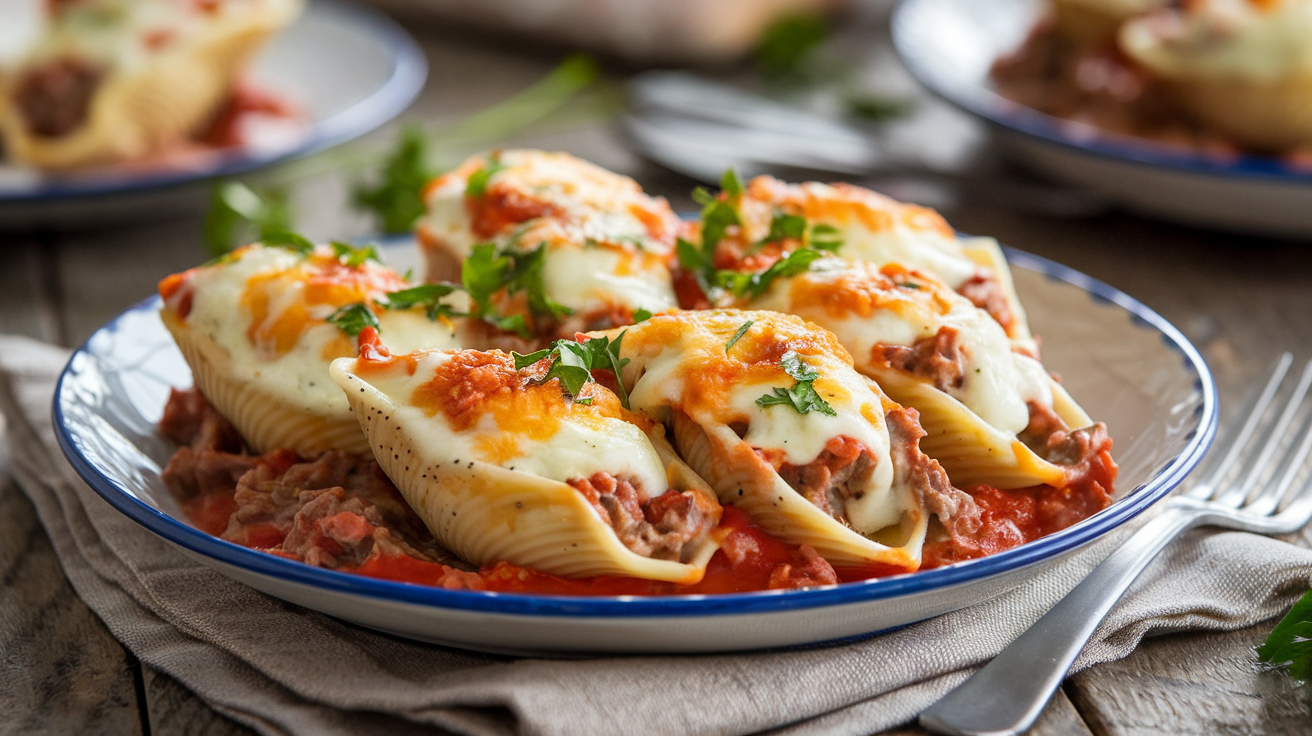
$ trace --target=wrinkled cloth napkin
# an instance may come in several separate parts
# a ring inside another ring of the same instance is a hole
[[[827,648],[701,656],[650,656],[561,661],[493,657],[404,641],[365,630],[264,595],[199,564],[110,507],[77,476],[56,445],[51,416],[52,394],[67,352],[23,338],[0,338],[0,392],[15,474],[33,503],[75,590],[138,659],[176,678],[222,713],[265,734],[455,733],[466,734],[738,734],[774,729],[783,734],[868,734],[907,722],[1016,637],[1105,557],[1128,530],[1111,535],[990,602],[858,642]],[[1235,630],[1284,612],[1312,578],[1312,550],[1268,537],[1212,530],[1193,533],[1168,548],[1112,613],[1074,665],[1077,670],[1126,656],[1145,634],[1193,629]]]

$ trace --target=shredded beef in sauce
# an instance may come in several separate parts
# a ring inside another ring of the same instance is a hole
[[[940,390],[960,389],[964,385],[965,365],[969,356],[964,352],[960,343],[961,336],[959,330],[944,325],[933,336],[917,340],[912,346],[876,345],[874,349],[876,356],[895,369],[928,379]]]
[[[622,543],[636,554],[656,559],[686,561],[697,545],[691,543],[702,542],[719,521],[720,509],[697,492],[670,490],[642,505],[638,490],[630,480],[599,471],[588,478],[572,479],[567,483],[588,499],[604,521],[610,525]]]
[[[1015,325],[1015,316],[1011,310],[1010,304],[999,280],[995,274],[990,271],[978,272],[956,290],[978,308],[983,309],[1010,334]]]
[[[846,500],[851,499],[860,499],[874,472],[878,461],[864,445],[846,436],[831,438],[821,453],[813,462],[800,466],[782,463],[776,469],[782,479],[791,487],[814,505],[833,517],[841,519],[846,519]]]

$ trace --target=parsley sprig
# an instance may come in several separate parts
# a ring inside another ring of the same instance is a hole
[[[377,263],[382,262],[374,245],[357,246],[339,241],[331,241],[330,244],[340,262],[349,267],[355,268],[361,266],[367,261],[371,260]]]
[[[207,249],[214,258],[231,251],[237,244],[265,239],[273,232],[291,230],[293,218],[286,191],[279,188],[256,189],[241,182],[227,181],[217,186],[214,191],[210,208],[204,221],[204,240]]]
[[[378,318],[371,308],[363,302],[358,302],[341,307],[326,318],[327,322],[336,326],[352,338],[357,337],[365,327],[379,328]]]
[[[473,304],[472,316],[486,321],[501,329],[514,332],[527,339],[534,336],[534,331],[523,315],[504,316],[498,313],[491,298],[495,293],[504,289],[509,297],[524,292],[531,316],[555,319],[571,314],[571,309],[552,300],[547,296],[543,278],[546,244],[539,244],[534,250],[524,251],[514,246],[499,248],[493,243],[474,244],[470,255],[462,264],[462,283]]]
[[[444,298],[457,291],[463,290],[461,285],[446,283],[427,283],[418,286],[387,293],[378,303],[380,307],[390,310],[401,310],[415,308],[422,308],[429,319],[450,318],[465,315],[455,311],[451,305],[443,301]]]
[[[483,197],[492,176],[506,168],[500,161],[500,154],[495,152],[489,156],[485,165],[472,173],[467,179],[465,195],[475,200]]]
[[[552,362],[547,373],[537,381],[540,385],[554,378],[558,379],[565,393],[580,403],[590,403],[590,399],[584,400],[575,399],[586,383],[596,380],[592,377],[592,370],[604,369],[612,371],[616,377],[617,393],[624,408],[629,409],[628,393],[623,384],[621,371],[630,359],[620,357],[621,345],[626,332],[621,332],[613,341],[606,337],[593,338],[581,343],[566,339],[557,340],[548,348],[525,355],[511,352],[517,370],[522,370],[550,356]]]
[[[1304,681],[1312,681],[1312,591],[1308,591],[1294,606],[1269,635],[1265,642],[1257,651],[1260,661],[1276,667],[1286,667],[1291,677]]]
[[[421,127],[413,123],[404,128],[393,151],[383,159],[381,172],[374,187],[359,182],[352,191],[353,203],[357,208],[374,214],[384,233],[398,233],[408,231],[423,214],[426,209],[422,194],[427,183],[438,175],[431,162],[430,143]]]
[[[813,410],[829,416],[837,416],[836,412],[815,390],[813,384],[819,377],[818,372],[803,363],[800,356],[794,351],[789,350],[780,358],[780,365],[789,376],[795,379],[795,385],[788,389],[777,387],[770,394],[766,394],[756,399],[755,403],[762,408],[777,405],[790,406],[800,414],[806,414]]]

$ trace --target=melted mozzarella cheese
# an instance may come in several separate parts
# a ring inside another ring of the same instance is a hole
[[[1188,10],[1163,12],[1129,22],[1120,31],[1120,45],[1126,53],[1156,73],[1173,78],[1237,78],[1265,82],[1273,82],[1292,77],[1312,74],[1312,0],[1285,0],[1272,3],[1259,3],[1246,0],[1201,0],[1190,5]]]
[[[794,277],[777,280],[765,294],[743,306],[798,315],[829,329],[854,356],[858,368],[869,364],[877,346],[913,346],[918,340],[933,338],[942,327],[956,329],[964,359],[963,382],[961,387],[947,386],[946,391],[990,425],[1014,435],[1029,424],[1028,401],[1050,406],[1053,400],[1045,370],[1037,360],[1013,352],[1004,330],[983,310],[941,285],[917,275],[914,288],[893,286],[872,264],[843,262],[839,259],[822,259],[811,264],[816,269]],[[855,301],[843,297],[853,293],[862,297]],[[825,293],[830,298],[816,298]]]
[[[877,461],[868,493],[845,500],[848,522],[859,532],[873,533],[899,520],[904,509],[892,487],[894,475],[882,399],[867,379],[856,373],[842,348],[801,355],[802,362],[819,374],[813,388],[834,409],[835,417],[814,410],[803,415],[788,405],[759,406],[755,401],[779,388],[792,388],[797,382],[781,368],[773,374],[726,385],[713,376],[737,374],[735,350],[755,340],[762,330],[769,330],[769,339],[812,338],[815,328],[797,320],[773,313],[726,310],[662,315],[630,329],[623,342],[623,353],[641,373],[629,394],[633,409],[660,417],[668,407],[683,411],[700,424],[748,423],[743,440],[753,448],[781,452],[788,464],[803,466],[817,460],[831,439],[846,436],[866,446]],[[678,337],[666,344],[651,344],[647,324],[654,321],[657,332]],[[728,352],[724,346],[748,319],[754,324]],[[683,321],[683,328],[671,333],[663,324],[670,319]]]
[[[541,423],[532,428],[535,417],[517,416],[499,423],[494,413],[484,413],[471,427],[457,431],[442,411],[430,412],[416,405],[415,395],[452,356],[452,352],[430,351],[417,354],[416,370],[412,374],[407,370],[370,371],[365,378],[398,407],[399,421],[408,431],[416,443],[454,463],[475,460],[559,482],[588,478],[599,472],[636,480],[642,500],[660,495],[669,488],[665,467],[645,433],[638,426],[581,404],[570,403],[563,393],[555,431],[542,438]],[[347,359],[337,362],[345,371],[353,370],[354,361]]]
[[[306,260],[288,249],[252,246],[237,252],[231,262],[195,270],[190,286],[193,299],[186,320],[190,328],[207,335],[228,352],[233,377],[255,383],[307,412],[323,414],[350,412],[345,399],[328,376],[328,364],[334,358],[355,354],[355,343],[335,326],[322,320],[351,301],[309,304],[306,299],[307,286],[303,277]],[[272,294],[264,324],[278,323],[281,317],[304,310],[309,321],[283,353],[273,352],[251,340],[253,315],[241,305],[253,283],[280,274],[292,275]],[[432,321],[416,311],[377,310],[381,334],[388,345],[405,352],[425,347],[456,347],[456,336],[450,324]],[[366,264],[363,268],[383,270],[381,266]]]
[[[643,252],[601,245],[580,245],[571,241],[551,241],[547,246],[543,269],[544,289],[549,298],[579,312],[615,305],[627,307],[631,311],[642,307],[652,312],[659,312],[678,307],[669,272],[663,261]]]
[[[837,254],[845,258],[877,264],[898,263],[934,273],[956,290],[979,271],[978,266],[965,255],[952,230],[933,210],[899,202],[862,188],[849,185],[836,186],[813,182],[789,185],[767,177],[759,177],[751,182],[745,199],[769,205],[743,208],[752,221],[746,224],[752,242],[766,236],[775,208],[804,216],[813,225],[827,225],[836,229],[843,243]]]

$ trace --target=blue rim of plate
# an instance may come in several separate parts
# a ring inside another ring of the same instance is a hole
[[[173,185],[187,184],[240,175],[286,161],[307,156],[342,144],[376,130],[404,112],[422,91],[428,75],[428,66],[425,54],[413,37],[397,23],[380,11],[335,0],[312,0],[313,12],[337,15],[353,27],[376,37],[381,48],[387,49],[390,65],[388,77],[377,89],[355,104],[310,125],[310,134],[293,147],[263,154],[250,152],[240,148],[219,153],[218,164],[205,170],[182,170],[150,174],[81,179],[51,179],[21,193],[7,194],[0,190],[0,206],[38,201],[53,201],[143,192]]]
[[[94,336],[79,346],[60,375],[53,401],[54,424],[59,445],[76,472],[113,507],[156,534],[188,550],[247,571],[342,594],[488,614],[620,618],[758,614],[834,606],[918,594],[1011,572],[1052,558],[1086,544],[1136,516],[1177,486],[1199,463],[1215,436],[1218,410],[1215,382],[1206,364],[1191,343],[1167,320],[1125,293],[1069,267],[1025,252],[1005,247],[1009,262],[1083,289],[1093,300],[1113,303],[1126,310],[1140,328],[1158,330],[1165,345],[1179,354],[1196,375],[1196,389],[1202,394],[1200,425],[1181,453],[1154,477],[1103,511],[1071,527],[1004,552],[940,568],[822,588],[718,595],[583,597],[457,591],[383,580],[320,568],[246,548],[209,535],[142,502],[81,455],[71,435],[62,408],[65,385]],[[126,314],[160,308],[158,296],[142,301],[100,329],[113,332]]]
[[[1312,170],[1292,168],[1277,158],[1248,154],[1222,158],[1205,154],[1171,149],[1148,141],[1104,131],[1089,125],[1061,119],[1008,100],[986,86],[959,80],[954,84],[938,72],[934,61],[907,40],[907,23],[913,23],[916,6],[940,0],[900,0],[894,10],[891,21],[893,44],[904,65],[921,84],[945,101],[998,127],[1068,149],[1105,158],[1148,166],[1175,170],[1181,173],[1229,178],[1254,179],[1279,183],[1312,185]]]

